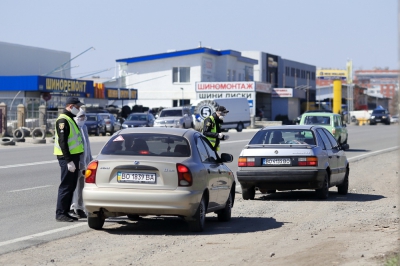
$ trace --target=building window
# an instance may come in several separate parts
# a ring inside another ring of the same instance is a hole
[[[227,81],[231,81],[231,71],[229,68],[227,71]]]
[[[236,71],[234,70],[232,70],[232,81],[236,81]]]
[[[294,77],[295,77],[295,69],[293,68],[291,68],[291,76]]]
[[[238,81],[242,81],[242,77],[241,73],[238,73]]]
[[[190,82],[190,67],[173,67],[173,83],[186,83]]]

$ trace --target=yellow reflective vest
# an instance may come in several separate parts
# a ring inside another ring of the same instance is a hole
[[[219,146],[215,147],[216,143],[216,138],[211,137],[207,136],[205,137],[210,141],[212,145],[215,149],[217,151],[219,151]],[[212,115],[208,117],[211,119],[211,120],[213,124],[213,128],[211,130],[212,133],[216,133],[217,131],[216,127],[216,123],[214,118]]]
[[[68,145],[70,154],[78,154],[84,152],[84,147],[81,133],[79,129],[73,120],[68,116],[64,114],[62,114],[56,119],[58,120],[62,118],[66,119],[67,120],[69,124],[70,132],[68,136]],[[58,136],[57,130],[55,130],[54,151],[54,155],[63,155],[61,148],[59,145]]]

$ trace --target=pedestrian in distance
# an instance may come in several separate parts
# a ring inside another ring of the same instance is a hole
[[[87,119],[85,110],[81,109],[74,119],[80,130],[84,147],[84,152],[80,155],[79,168],[79,174],[77,184],[73,196],[72,203],[70,209],[70,215],[74,217],[81,218],[87,218],[86,210],[83,203],[82,193],[84,186],[84,180],[85,170],[90,162],[93,158],[91,154],[90,144],[88,131],[85,122]]]
[[[218,106],[213,114],[209,116],[204,120],[203,129],[203,133],[211,143],[215,151],[219,151],[219,145],[221,140],[228,140],[229,136],[221,133],[221,125],[223,122],[224,117],[227,115],[229,111],[223,106]]]
[[[60,166],[61,174],[61,181],[58,190],[58,194],[56,212],[56,220],[60,222],[72,222],[79,219],[78,218],[70,216],[69,213],[74,191],[76,187],[79,174],[79,166],[80,156],[84,151],[84,147],[81,133],[74,119],[74,118],[79,112],[80,107],[83,105],[78,98],[72,97],[66,99],[65,109],[62,114],[60,114],[56,121],[55,130],[54,155],[56,155]]]

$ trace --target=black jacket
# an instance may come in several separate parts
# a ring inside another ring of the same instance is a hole
[[[59,145],[62,151],[63,155],[57,155],[57,159],[62,159],[68,162],[74,161],[73,160],[73,158],[79,157],[81,153],[77,154],[70,154],[68,144],[68,138],[70,131],[70,129],[68,121],[64,118],[61,118],[56,121],[55,131],[56,130],[57,132]],[[65,109],[63,113],[65,115],[66,115],[72,119],[75,124],[76,124],[75,120],[72,118],[76,117],[70,112]]]

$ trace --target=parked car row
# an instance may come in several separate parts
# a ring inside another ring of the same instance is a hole
[[[132,113],[125,119],[121,118],[117,119],[113,114],[104,112],[98,113],[87,113],[87,119],[86,124],[88,128],[89,134],[93,134],[97,136],[101,134],[104,136],[108,133],[111,135],[120,130],[125,128],[140,127],[162,127],[185,128],[194,128],[193,119],[189,107],[173,107],[164,109],[155,117],[150,112],[138,113]]]

